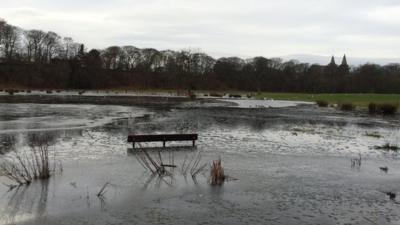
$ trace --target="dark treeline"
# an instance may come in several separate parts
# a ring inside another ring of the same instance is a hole
[[[141,49],[131,46],[112,46],[102,50],[93,49],[87,52],[83,44],[74,42],[72,38],[60,36],[54,32],[46,32],[39,30],[24,30],[9,24],[5,20],[0,20],[0,87],[5,88],[23,87],[30,88],[85,89],[108,88],[163,89],[192,89],[225,90],[230,89],[237,90],[283,92],[305,92],[318,93],[325,92],[338,93],[342,92],[371,93],[400,93],[400,64],[392,64],[384,66],[372,64],[367,64],[351,68],[347,64],[345,56],[339,66],[333,61],[326,66],[305,64],[294,60],[285,62],[278,58],[271,58],[257,57],[249,59],[243,59],[236,57],[231,57],[215,59],[207,54],[188,50],[178,51],[165,50],[161,51],[149,48]]]

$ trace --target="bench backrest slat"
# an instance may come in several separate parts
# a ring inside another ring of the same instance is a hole
[[[163,134],[161,135],[129,135],[128,138],[128,142],[148,142],[167,141],[187,141],[196,140],[198,139],[198,135],[196,134]]]

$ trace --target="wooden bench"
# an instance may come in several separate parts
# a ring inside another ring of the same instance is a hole
[[[157,135],[129,135],[128,138],[128,142],[133,144],[132,145],[134,149],[135,147],[135,143],[138,142],[163,142],[163,147],[165,147],[166,142],[169,141],[192,141],[193,148],[195,146],[195,142],[198,138],[198,134],[159,134]]]

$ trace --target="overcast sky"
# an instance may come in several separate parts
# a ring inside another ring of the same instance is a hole
[[[400,58],[400,0],[228,0],[80,0],[1,0],[0,16],[12,24],[27,29],[53,30],[63,36],[71,36],[77,41],[85,43],[88,48],[102,48],[112,45],[133,45],[139,47],[150,47],[160,49],[199,49],[216,57],[236,55],[246,57],[261,55],[269,57],[296,54],[340,55],[345,54],[355,57],[369,57]]]

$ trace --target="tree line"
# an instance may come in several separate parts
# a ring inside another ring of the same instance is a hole
[[[284,61],[279,58],[256,57],[248,59],[244,59],[237,57],[225,57],[216,59],[200,51],[186,50],[177,51],[167,50],[160,51],[152,48],[139,48],[132,46],[111,46],[104,49],[94,49],[87,51],[82,43],[75,42],[71,37],[62,37],[53,31],[31,30],[25,30],[9,24],[5,20],[0,20],[0,87],[5,88],[21,87],[28,88],[86,89],[115,88],[153,89],[230,90],[285,92],[331,93],[400,93],[400,64],[391,64],[383,66],[372,64],[366,64],[350,68],[345,60],[339,66],[333,61],[327,65],[312,65],[294,60]]]

